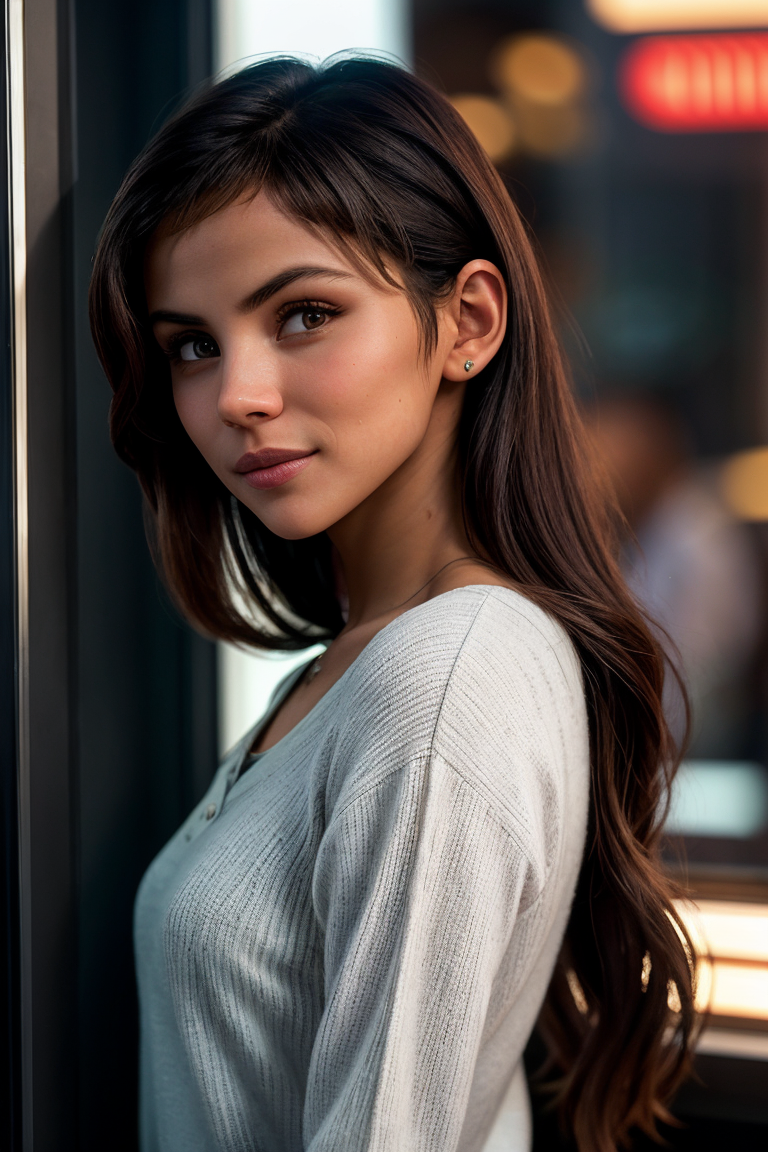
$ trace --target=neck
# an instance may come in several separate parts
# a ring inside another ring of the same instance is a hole
[[[452,560],[474,554],[464,529],[456,464],[455,434],[432,445],[425,445],[365,501],[329,530],[328,534],[340,557],[349,603],[348,630],[378,619],[404,604],[414,606],[428,597],[428,586],[432,577]]]

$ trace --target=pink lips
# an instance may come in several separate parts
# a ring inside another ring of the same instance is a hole
[[[265,448],[255,452],[249,452],[242,456],[235,465],[235,471],[243,475],[247,483],[253,488],[262,490],[276,487],[290,480],[307,466],[315,453],[304,450],[298,450],[271,448]]]

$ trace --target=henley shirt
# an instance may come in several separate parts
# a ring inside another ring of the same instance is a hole
[[[135,911],[135,944],[140,1010],[140,1128],[144,1152],[528,1152],[531,1134],[522,1053],[541,1006],[563,938],[584,848],[589,794],[588,727],[579,661],[565,630],[529,600],[505,587],[474,585],[444,593],[398,616],[378,633],[314,708],[279,742],[249,763],[248,749],[303,670],[290,674],[264,716],[223,761],[205,797],[150,866],[139,887]]]

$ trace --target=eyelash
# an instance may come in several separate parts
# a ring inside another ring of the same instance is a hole
[[[312,311],[324,314],[329,317],[338,316],[342,310],[336,306],[328,305],[316,300],[302,300],[288,303],[284,305],[278,310],[277,315],[278,324],[280,328],[291,317],[300,313]]]
[[[330,317],[339,315],[342,310],[335,306],[324,304],[315,300],[304,300],[287,303],[277,311],[278,331],[287,320],[293,316],[308,311],[318,312]],[[181,361],[180,349],[186,344],[197,339],[204,338],[216,343],[207,333],[197,330],[174,333],[166,342],[166,346],[162,350],[166,357],[175,363]]]

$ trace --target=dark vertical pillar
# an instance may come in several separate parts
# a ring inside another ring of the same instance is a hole
[[[2,1059],[10,1074],[0,1078],[0,1146],[16,1152],[21,1137],[21,1059],[19,1003],[20,999],[19,958],[20,949],[18,833],[16,657],[15,519],[13,385],[11,353],[11,274],[9,244],[10,221],[7,122],[6,24],[3,12],[0,63],[0,703],[0,885],[0,907],[2,911],[0,935],[0,1035],[3,1039]]]
[[[0,682],[5,700],[22,684],[25,706],[0,727],[2,830],[0,877],[6,931],[2,951],[6,1051],[13,1074],[1,1090],[0,1146],[43,1152],[136,1149],[136,1008],[131,942],[131,915],[135,888],[147,863],[205,788],[216,761],[214,646],[193,634],[173,611],[154,574],[144,540],[141,502],[135,480],[113,455],[106,430],[110,393],[90,347],[86,300],[91,259],[102,219],[130,159],[191,86],[205,78],[210,66],[210,1],[202,0],[25,0],[19,45],[27,71],[20,122],[26,128],[26,284],[28,433],[22,450],[30,475],[22,496],[28,515],[28,631],[16,629],[17,572],[12,561],[22,536],[14,522],[12,389],[7,211],[0,222]]]
[[[28,486],[18,495],[28,514],[28,621],[26,637],[19,637],[27,658],[21,670],[28,686],[26,723],[22,720],[19,789],[21,860],[21,992],[23,1071],[23,1148],[41,1152],[71,1146],[76,1120],[76,1070],[71,1053],[75,1034],[76,892],[74,827],[74,724],[73,634],[75,513],[74,468],[74,427],[66,334],[66,227],[64,206],[71,178],[68,126],[71,121],[66,23],[58,23],[65,8],[56,0],[25,0],[23,42],[10,50],[23,50],[25,76],[26,342],[20,335],[14,352],[20,365],[26,355],[27,438],[18,455],[26,455]],[[11,209],[19,220],[22,195],[16,191]],[[20,140],[12,137],[12,163],[17,164]],[[13,250],[18,272],[25,268],[19,247]]]
[[[216,763],[214,648],[181,623],[158,582],[145,544],[140,494],[134,475],[115,458],[106,432],[110,392],[91,347],[85,306],[90,263],[102,219],[131,159],[189,89],[210,74],[210,6],[207,0],[75,0],[78,179],[73,200],[74,246],[73,328],[75,337],[78,499],[78,670],[79,860],[80,1150],[102,1149],[106,1131],[113,1149],[136,1147],[136,1006],[131,940],[133,894],[146,865],[207,785]]]

